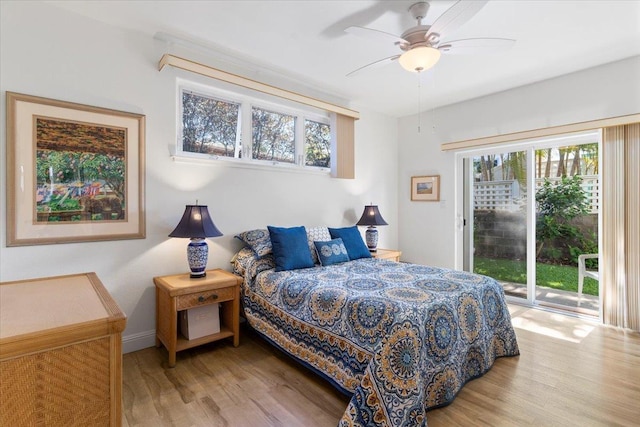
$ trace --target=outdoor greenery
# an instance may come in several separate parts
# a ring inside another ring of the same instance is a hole
[[[235,157],[236,136],[238,129],[238,116],[240,104],[216,99],[184,91],[182,95],[182,126],[183,150],[188,152],[201,153],[231,157]]]
[[[586,144],[535,150],[535,178],[556,176],[557,177],[566,176],[598,174],[598,142]],[[526,174],[526,163],[523,151],[498,154],[481,155],[474,159],[474,169],[483,182],[492,181],[499,179],[515,179],[522,183]],[[552,158],[557,158],[557,167],[552,175]],[[500,171],[500,178],[495,177],[496,171]]]
[[[536,207],[536,286],[576,292],[578,287],[578,267],[577,261],[579,254],[598,253],[597,231],[593,231],[593,218],[587,218],[591,210],[591,201],[584,189],[582,176],[598,174],[598,143],[540,149],[534,152],[536,187],[535,195]],[[525,239],[524,230],[511,221],[509,215],[494,216],[480,215],[482,221],[474,232],[474,244],[480,248],[474,259],[474,271],[506,282],[526,284],[527,278],[526,261],[513,259],[520,239]],[[509,186],[512,212],[525,208],[523,201],[527,198],[526,174],[527,164],[524,150],[499,154],[482,155],[473,159],[476,182],[511,182],[518,185]],[[598,281],[586,277],[583,290],[585,294],[598,295]],[[597,269],[597,259],[587,260],[587,268]],[[492,209],[489,202],[484,209]],[[475,239],[482,241],[479,246]]]
[[[562,176],[561,180],[554,184],[546,178],[543,186],[536,191],[535,197],[537,205],[536,238],[537,245],[536,258],[551,263],[575,263],[579,254],[575,249],[586,246],[585,238],[578,227],[570,222],[575,218],[589,213],[589,206],[581,185],[582,179],[579,175],[571,177]],[[562,260],[562,247],[569,248],[574,247],[572,255],[576,254],[576,259]]]
[[[295,135],[296,117],[291,115],[274,112],[254,107],[252,109],[252,131],[253,135],[252,144],[252,156],[254,159],[286,162],[291,163],[295,163]]]
[[[330,125],[309,119],[298,113],[284,113],[251,106],[251,152],[246,151],[249,144],[242,144],[241,123],[245,118],[241,113],[244,104],[214,98],[207,95],[197,94],[187,90],[182,90],[182,150],[186,152],[199,153],[232,158],[242,158],[244,145],[244,157],[261,160],[294,164],[301,161],[304,156],[304,166],[323,167],[330,167],[331,138]],[[297,140],[301,126],[304,130],[304,144],[299,144]]]
[[[326,168],[330,167],[330,158],[331,144],[330,125],[309,120],[305,120],[305,138],[306,142],[305,155],[305,165],[310,166],[324,167]]]
[[[488,276],[500,281],[526,284],[527,279],[525,262],[518,260],[493,259],[483,258],[474,258],[474,272]],[[577,292],[578,288],[578,268],[564,265],[555,265],[536,263],[536,285],[539,286],[573,292]],[[590,278],[584,278],[583,294],[598,295],[598,282]]]

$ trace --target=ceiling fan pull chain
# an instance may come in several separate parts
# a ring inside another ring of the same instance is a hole
[[[432,133],[435,134],[436,132],[436,108],[435,103],[432,103],[432,114],[431,118],[432,124]],[[438,73],[434,72],[433,77],[432,83],[433,87],[437,87],[437,81],[436,83]]]
[[[417,72],[418,84],[418,133],[421,133],[421,76],[422,72]]]

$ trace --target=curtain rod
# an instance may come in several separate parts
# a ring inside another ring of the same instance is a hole
[[[202,64],[170,54],[164,54],[160,60],[158,66],[159,72],[167,65],[215,79],[233,84],[285,99],[343,115],[358,120],[360,116],[359,112],[310,97],[294,92],[283,89],[227,72]]]
[[[458,141],[441,144],[441,151],[451,151],[482,147],[508,142],[556,135],[559,134],[576,132],[590,130],[594,129],[640,122],[640,113],[628,115],[588,121],[526,131],[504,134],[481,138]]]

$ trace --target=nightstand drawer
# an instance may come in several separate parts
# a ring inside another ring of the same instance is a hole
[[[178,311],[213,303],[233,300],[235,297],[234,292],[237,287],[229,287],[216,290],[205,291],[199,293],[177,296],[177,309]]]

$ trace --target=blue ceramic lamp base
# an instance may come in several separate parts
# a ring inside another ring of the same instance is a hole
[[[375,226],[369,226],[366,231],[365,234],[366,243],[368,248],[370,252],[377,252],[378,236],[378,232]]]
[[[193,278],[202,278],[206,277],[206,269],[208,257],[208,246],[204,238],[193,238],[192,237],[187,249],[188,262],[190,267],[191,272],[190,277]]]

